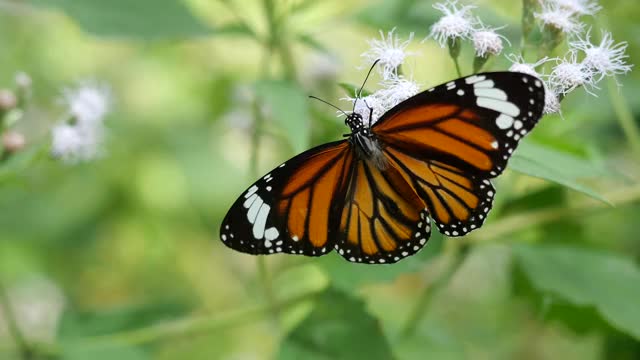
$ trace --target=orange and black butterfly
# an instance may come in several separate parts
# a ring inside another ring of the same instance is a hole
[[[362,114],[354,112],[346,116],[345,122],[352,130],[345,140],[328,143],[306,151],[281,164],[249,187],[232,206],[221,225],[220,236],[224,244],[236,250],[251,254],[283,253],[320,256],[335,250],[348,261],[363,263],[394,263],[419,251],[428,241],[433,223],[446,236],[461,236],[481,226],[491,208],[495,191],[490,180],[502,173],[519,140],[532,130],[542,115],[544,105],[545,91],[541,80],[527,74],[511,72],[495,72],[478,74],[458,79],[417,94],[388,111],[371,127],[364,123]]]

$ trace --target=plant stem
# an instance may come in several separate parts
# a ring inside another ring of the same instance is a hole
[[[8,294],[4,287],[0,282],[0,309],[7,323],[9,332],[16,344],[22,359],[25,360],[32,359],[33,354],[20,329],[17,321],[15,317]]]
[[[528,211],[505,217],[494,223],[486,224],[480,229],[459,240],[471,245],[481,243],[496,239],[499,239],[517,231],[537,226],[571,216],[579,214],[584,216],[584,213],[612,207],[610,205],[591,199],[586,199],[571,207],[562,207]],[[630,203],[640,201],[640,183],[626,187],[624,187],[612,192],[604,194],[604,197],[609,200],[611,204],[616,207]]]
[[[453,40],[449,40],[448,44],[449,54],[453,61],[455,66],[458,77],[462,77],[461,67],[460,66],[459,61],[459,57],[461,49],[461,41],[457,38]]]
[[[264,120],[260,107],[259,99],[254,100],[254,123],[252,135],[250,162],[250,173],[252,178],[258,178],[259,149],[260,147],[260,142]],[[276,306],[276,300],[271,279],[266,262],[265,256],[257,256],[256,263],[258,278],[264,290],[266,300],[272,310],[273,317],[276,323],[279,324],[279,307]]]
[[[441,288],[448,283],[452,276],[466,258],[470,246],[483,242],[503,237],[516,231],[553,221],[569,216],[611,207],[607,204],[591,199],[587,199],[570,208],[564,207],[531,211],[505,217],[494,223],[485,225],[476,232],[467,235],[461,239],[456,239],[457,248],[454,248],[450,265],[434,283],[424,289],[411,312],[401,332],[401,337],[408,337],[413,334],[428,309],[428,305]],[[613,205],[618,206],[633,202],[640,201],[640,184],[636,184],[604,195]]]
[[[527,42],[535,25],[535,21],[534,12],[536,5],[536,0],[522,0],[522,17],[521,19],[522,35],[520,43],[521,56],[524,58],[527,52]]]
[[[612,106],[621,127],[629,143],[632,150],[636,156],[640,156],[640,132],[634,118],[633,113],[623,95],[620,93],[618,85],[614,77],[609,77],[608,82],[608,91]]]
[[[430,304],[436,294],[437,294],[449,283],[452,276],[454,275],[466,258],[469,251],[469,247],[460,243],[456,240],[453,240],[452,249],[448,266],[432,284],[425,286],[414,307],[410,312],[406,322],[401,331],[401,338],[408,338],[414,334],[420,322],[426,314]]]
[[[159,341],[165,341],[169,339],[192,338],[199,335],[220,331],[255,322],[255,319],[271,312],[271,305],[260,304],[248,307],[226,311],[210,316],[196,316],[164,323],[143,328],[105,335],[91,336],[70,341],[69,345],[80,348],[86,348],[97,347],[101,348],[143,345]],[[291,306],[314,299],[319,291],[313,291],[279,301],[276,305],[281,308]],[[53,344],[43,344],[33,348],[37,353],[51,357],[55,357],[62,352],[61,346]],[[0,348],[0,354],[6,350],[10,348]]]

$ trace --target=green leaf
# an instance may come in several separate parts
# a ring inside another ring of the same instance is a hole
[[[308,100],[302,89],[291,83],[283,81],[261,81],[256,84],[256,93],[261,102],[267,106],[272,119],[279,128],[285,132],[285,136],[295,152],[299,153],[305,150],[309,147],[310,130],[309,121],[310,117],[308,107]]]
[[[441,252],[443,241],[443,237],[438,233],[434,233],[423,249],[416,254],[410,257],[393,264],[380,265],[361,264],[348,262],[335,252],[319,259],[317,263],[324,268],[331,280],[332,285],[343,290],[350,291],[360,286],[368,284],[394,280],[400,275],[418,271],[423,268],[433,257]]]
[[[607,170],[595,163],[581,158],[530,142],[524,142],[519,145],[519,149],[512,157],[509,163],[509,168],[525,174],[554,182],[576,191],[580,192],[593,198],[609,204],[610,202],[594,190],[578,181],[581,179],[590,178],[607,175]]]
[[[349,97],[355,98],[359,90],[360,90],[360,86],[359,86],[352,84],[342,82],[338,84],[345,92],[346,92]],[[363,88],[362,91],[361,96],[364,97],[368,96],[372,93],[371,92]]]
[[[514,251],[519,264],[526,275],[537,290],[554,294],[578,306],[593,306],[610,325],[640,340],[640,308],[637,303],[640,298],[640,269],[633,261],[622,256],[613,255],[580,248],[561,246],[543,246],[519,245],[514,247]]]
[[[9,157],[4,163],[0,162],[0,184],[1,184],[21,176],[30,166],[45,156],[48,150],[48,144],[45,145],[35,146],[29,147]]]
[[[197,36],[209,34],[212,30],[200,22],[189,10],[181,0],[107,0],[29,0],[33,5],[51,7],[60,9],[77,22],[84,31],[98,36],[138,38],[148,40]]]
[[[217,27],[215,31],[216,35],[244,35],[249,36],[253,38],[258,39],[257,34],[246,24],[242,22],[235,22],[237,23],[232,23]]]
[[[289,333],[282,343],[277,359],[283,360],[296,359],[318,360],[339,359],[368,359],[372,360],[381,359],[387,360],[394,358],[387,340],[384,335],[379,321],[367,312],[364,302],[338,290],[330,288],[318,297],[315,307],[308,317]]]

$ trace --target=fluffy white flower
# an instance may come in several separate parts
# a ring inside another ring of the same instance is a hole
[[[105,129],[103,121],[110,108],[110,97],[107,87],[85,82],[76,88],[63,90],[63,101],[67,106],[70,120],[56,125],[52,129],[52,145],[51,152],[54,157],[61,159],[64,163],[73,164],[91,160],[100,156],[103,152],[102,146],[104,138]]]
[[[632,66],[625,62],[628,57],[625,53],[628,44],[625,42],[615,44],[613,39],[611,33],[603,32],[602,39],[599,45],[595,45],[590,42],[590,32],[587,32],[584,38],[580,38],[570,43],[570,48],[584,52],[585,56],[581,64],[591,70],[596,82],[602,80],[605,76],[609,76],[626,73],[630,71]]]
[[[541,78],[544,76],[538,72],[534,69],[551,60],[547,56],[541,59],[534,63],[527,63],[522,56],[517,55],[513,54],[509,54],[507,57],[512,63],[508,71],[514,72],[518,72],[527,74]]]
[[[545,105],[543,111],[544,114],[548,114],[557,113],[561,114],[561,107],[559,97],[555,90],[551,88],[545,84]]]
[[[397,76],[397,69],[403,63],[407,56],[413,55],[412,51],[407,53],[406,48],[413,39],[414,34],[410,33],[409,37],[406,41],[401,41],[398,36],[394,34],[395,28],[388,32],[386,38],[384,33],[380,31],[381,39],[372,39],[367,41],[370,47],[370,49],[361,55],[366,61],[368,65],[373,64],[376,60],[380,60],[379,64],[381,68],[381,74],[384,79],[389,79]]]
[[[417,94],[420,90],[420,86],[415,82],[402,77],[385,81],[382,83],[383,87],[375,93],[376,97],[381,100],[385,112],[389,110],[401,102]]]
[[[558,61],[552,72],[549,76],[549,83],[551,88],[556,89],[558,94],[565,95],[577,88],[577,87],[584,86],[587,92],[591,93],[588,88],[595,87],[592,71],[581,63],[577,61],[577,55],[575,51],[569,53],[568,58]]]
[[[434,4],[433,7],[445,14],[436,23],[432,25],[429,36],[437,41],[442,48],[446,47],[449,41],[469,38],[474,29],[474,25],[477,21],[471,16],[471,11],[476,6],[467,5],[458,7],[458,0],[448,0],[447,2]]]
[[[503,44],[503,40],[509,41],[503,36],[498,34],[495,29],[486,28],[482,27],[482,28],[474,31],[471,36],[471,39],[475,50],[476,56],[481,57],[486,57],[489,55],[497,55],[501,53],[504,47]]]
[[[90,130],[85,127],[63,123],[54,126],[52,129],[52,155],[66,163],[73,164],[94,159],[101,154],[102,130]]]
[[[552,0],[551,2],[555,3],[558,8],[566,10],[573,14],[580,15],[593,15],[598,12],[601,8],[596,1],[590,0]]]
[[[91,82],[83,82],[78,87],[63,90],[63,101],[68,106],[70,114],[77,121],[83,123],[97,122],[101,121],[108,112],[111,104],[110,92],[108,87]]]
[[[339,100],[348,101],[352,103],[353,110],[348,112],[359,113],[363,117],[363,121],[366,126],[370,122],[372,126],[386,111],[384,103],[380,97],[379,97],[377,92],[376,92],[360,98],[348,97],[343,98]],[[337,116],[342,116],[345,114],[339,111]],[[372,113],[371,123],[369,117]]]
[[[508,71],[523,73],[537,77],[542,80],[545,87],[545,106],[543,112],[544,114],[559,113],[561,112],[559,97],[555,89],[548,80],[548,76],[537,71],[536,68],[549,61],[555,59],[549,59],[547,56],[534,63],[527,63],[522,56],[520,56],[513,54],[511,54],[506,57],[512,62],[512,64]]]
[[[355,104],[353,111],[362,115],[365,126],[369,124],[369,117],[372,113],[371,125],[378,121],[379,118],[392,108],[401,102],[417,94],[420,90],[420,86],[416,83],[403,77],[399,77],[385,80],[380,84],[384,87],[365,97],[358,99],[350,97],[341,99],[349,101]]]
[[[534,16],[541,21],[544,25],[561,32],[569,35],[573,35],[582,32],[585,23],[580,22],[578,18],[576,17],[574,12],[558,5],[556,2],[544,2],[541,13],[534,13]]]

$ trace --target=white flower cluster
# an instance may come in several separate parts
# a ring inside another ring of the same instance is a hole
[[[590,30],[584,33],[585,24],[579,21],[581,16],[594,14],[601,9],[596,0],[539,0],[541,12],[533,14],[544,31],[560,31],[569,38],[569,50],[563,59],[545,57],[533,63],[526,62],[522,56],[507,56],[512,63],[509,71],[522,72],[544,79],[546,90],[545,113],[560,113],[560,101],[570,92],[582,86],[591,95],[599,82],[606,77],[626,73],[631,70],[631,65],[627,64],[626,43],[615,43],[610,33],[603,32],[601,41],[598,45],[591,42]],[[377,60],[381,77],[381,89],[360,99],[348,98],[354,105],[353,111],[360,113],[369,123],[369,114],[372,114],[371,124],[375,123],[383,114],[398,104],[419,92],[419,86],[415,82],[400,74],[399,69],[409,55],[414,55],[406,50],[414,36],[412,32],[405,41],[400,39],[394,29],[386,34],[380,31],[381,38],[368,41],[370,49],[361,55],[370,65]],[[432,6],[444,15],[432,25],[428,38],[432,38],[443,47],[452,46],[461,40],[470,40],[475,48],[476,60],[502,53],[505,41],[510,45],[506,38],[496,33],[500,28],[490,28],[484,25],[481,20],[471,14],[475,6],[460,4],[459,0],[447,0]],[[553,62],[552,70],[547,74],[537,69],[549,62]]]
[[[365,124],[375,124],[379,117],[399,103],[420,92],[420,86],[412,80],[400,74],[399,70],[406,58],[415,54],[406,50],[413,38],[413,33],[409,34],[408,39],[403,41],[398,36],[394,28],[385,35],[381,30],[380,33],[381,39],[373,39],[366,42],[370,45],[370,49],[361,55],[369,66],[378,60],[378,68],[382,81],[380,82],[381,88],[375,92],[361,98],[352,97],[344,98],[354,104],[353,111],[362,115]],[[373,118],[368,119],[371,113]]]
[[[590,30],[584,37],[576,36],[576,40],[569,42],[569,50],[563,59],[552,59],[544,58],[533,64],[526,63],[521,57],[511,56],[512,65],[509,70],[526,73],[539,77],[544,80],[547,92],[545,108],[545,113],[560,113],[560,99],[579,87],[583,87],[589,93],[593,95],[593,90],[597,88],[597,84],[607,76],[622,74],[629,72],[632,66],[625,62],[628,57],[625,53],[628,43],[615,43],[610,33],[603,32],[600,44],[596,45],[590,41]],[[551,60],[555,61],[552,71],[548,74],[539,73],[536,68]]]
[[[490,28],[485,26],[478,18],[473,16],[471,12],[476,6],[466,5],[462,6],[458,4],[458,0],[448,0],[447,2],[434,4],[433,7],[444,14],[437,22],[432,25],[428,38],[432,38],[438,42],[443,48],[458,40],[471,40],[475,50],[476,56],[481,57],[500,54],[504,47],[503,40],[507,39],[496,32],[499,28]]]
[[[581,33],[584,28],[584,23],[580,22],[580,16],[587,15],[593,15],[601,9],[597,1],[587,0],[546,0],[541,1],[542,11],[534,14],[535,18],[539,20],[546,26],[568,35],[575,35]]]
[[[94,159],[103,153],[102,147],[105,131],[104,118],[109,111],[111,103],[110,93],[107,87],[91,82],[84,82],[75,88],[63,90],[62,102],[67,106],[69,120],[55,125],[52,129],[52,155],[66,163],[73,164]]]

